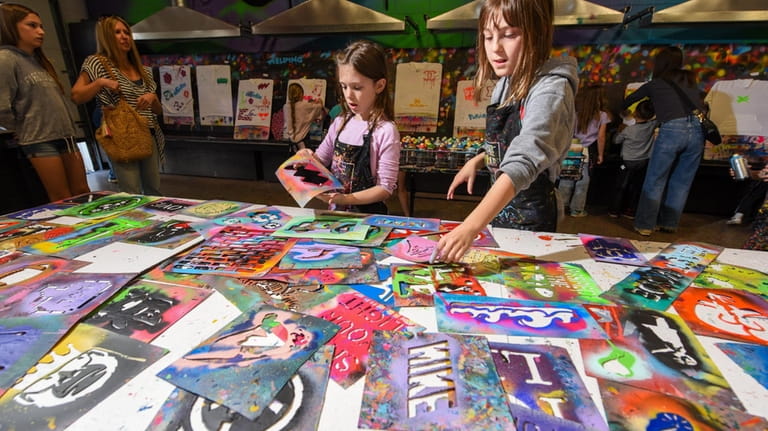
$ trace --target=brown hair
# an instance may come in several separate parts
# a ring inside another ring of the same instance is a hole
[[[575,100],[575,107],[577,118],[576,131],[584,133],[588,129],[590,122],[600,118],[600,112],[605,110],[605,95],[604,88],[600,85],[590,85],[582,88],[578,91]]]
[[[383,48],[379,45],[369,41],[362,40],[353,42],[342,51],[336,55],[335,59],[337,66],[344,65],[351,65],[358,73],[376,82],[383,78],[389,84],[389,65],[388,58]],[[377,94],[374,104],[370,122],[372,129],[379,120],[394,120],[394,111],[392,98],[386,85],[384,90]],[[343,98],[343,92],[339,83],[337,81],[337,97],[342,109],[342,115],[346,118],[352,114]]]
[[[40,17],[38,13],[31,9],[22,5],[10,3],[0,4],[0,12],[2,16],[0,20],[0,45],[11,45],[17,47],[19,42],[19,37],[17,25],[20,22],[29,14],[33,14]],[[41,48],[34,48],[33,55],[38,62],[54,80],[63,94],[64,91],[62,85],[51,62],[44,53]]]
[[[136,69],[141,75],[145,83],[152,79],[145,71],[132,35],[131,27],[124,19],[118,16],[109,16],[100,18],[95,28],[95,32],[97,44],[97,54],[107,57],[117,68],[121,54],[115,35],[115,28],[118,22],[123,24],[127,28],[131,38],[131,49],[128,53],[128,60]]]
[[[291,83],[288,88],[288,101],[290,105],[291,115],[291,129],[295,135],[295,103],[303,99],[304,95],[304,91],[301,85],[295,83]]]
[[[492,21],[502,18],[509,26],[521,28],[522,33],[522,52],[512,74],[509,78],[510,84],[508,94],[502,95],[504,99],[501,105],[506,105],[514,101],[524,100],[535,80],[539,69],[551,55],[554,27],[554,5],[553,0],[484,0],[481,5],[478,22],[477,56],[478,70],[474,80],[475,88],[479,90],[493,78],[494,73],[485,50],[484,39],[484,30],[495,23]],[[480,101],[482,91],[475,91],[475,100]]]

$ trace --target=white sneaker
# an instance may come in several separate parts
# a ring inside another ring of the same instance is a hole
[[[737,212],[728,220],[726,222],[727,225],[738,225],[742,224],[743,214],[744,213]]]

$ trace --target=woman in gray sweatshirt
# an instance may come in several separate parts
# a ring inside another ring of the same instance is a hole
[[[2,23],[0,30],[0,125],[14,133],[20,147],[36,171],[51,201],[57,201],[71,196],[89,192],[83,160],[74,140],[75,130],[67,104],[67,97],[52,65],[42,50],[45,32],[39,15],[31,9],[17,4],[5,3],[0,5]]]

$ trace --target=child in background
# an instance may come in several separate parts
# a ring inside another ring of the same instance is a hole
[[[609,210],[609,216],[615,218],[620,214],[633,220],[647,168],[654,139],[657,123],[653,118],[655,114],[652,103],[648,100],[643,100],[637,106],[634,113],[635,123],[626,127],[614,137],[614,142],[622,146],[621,153],[622,161],[618,178]]]
[[[558,189],[572,217],[583,217],[587,215],[585,208],[592,170],[596,164],[602,164],[606,141],[607,124],[611,121],[604,109],[604,90],[602,86],[587,86],[580,90],[576,97],[575,106],[577,118],[577,125],[574,135],[587,150],[587,162],[581,166],[581,178],[577,181],[566,179],[562,179],[559,184]]]
[[[293,83],[288,86],[288,100],[283,109],[284,126],[283,139],[290,141],[297,151],[301,149],[306,148],[305,141],[312,123],[324,114],[325,110],[322,100],[316,100],[308,101],[304,99],[304,91],[301,85]]]
[[[345,186],[341,192],[321,193],[318,198],[328,203],[332,209],[344,210],[356,212],[387,214],[387,208],[384,201],[391,196],[397,185],[400,153],[400,135],[393,121],[393,106],[388,87],[388,63],[386,54],[380,46],[368,41],[355,41],[336,56],[338,83],[337,94],[341,95],[342,113],[332,121],[327,134],[315,153],[310,149],[300,150],[297,154],[312,155],[330,170]]]
[[[492,220],[494,226],[552,232],[556,231],[558,215],[555,182],[559,175],[560,165],[570,145],[575,121],[574,97],[578,84],[576,59],[569,57],[550,58],[554,29],[554,0],[487,0],[482,3],[478,21],[477,72],[474,87],[479,88],[494,74],[500,78],[494,89],[486,121],[486,142],[493,143],[484,150],[488,157],[481,153],[469,160],[456,175],[448,190],[447,198],[451,200],[458,185],[467,182],[467,190],[471,195],[477,169],[487,165],[494,179],[493,185],[477,206],[461,224],[440,239],[436,253],[437,259],[448,262],[460,260],[469,248],[479,232]],[[488,165],[495,159],[501,163]],[[482,92],[475,91],[477,99]]]

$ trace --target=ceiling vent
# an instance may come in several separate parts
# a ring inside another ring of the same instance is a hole
[[[131,30],[134,40],[196,39],[239,37],[243,34],[243,29],[239,26],[209,16],[185,6],[184,0],[174,0],[173,5],[166,7],[132,26]]]
[[[766,0],[691,0],[684,3],[654,12],[651,23],[658,24],[689,23],[741,22],[751,22],[768,21],[768,9],[766,5]]]

